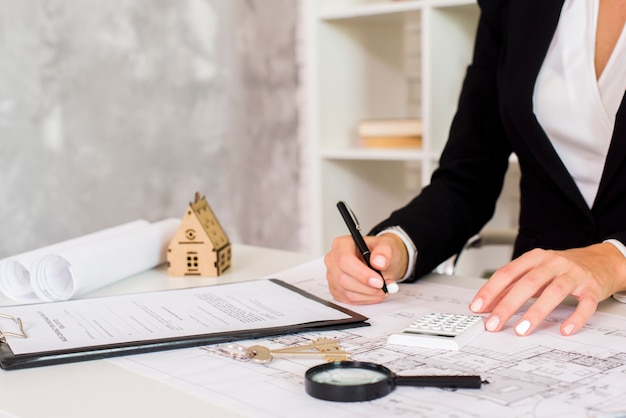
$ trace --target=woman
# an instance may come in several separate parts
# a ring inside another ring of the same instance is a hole
[[[416,198],[375,227],[367,239],[373,267],[379,269],[392,289],[396,281],[415,280],[455,253],[491,219],[512,151],[517,155],[521,172],[519,232],[514,247],[514,259],[494,273],[473,299],[469,308],[476,313],[490,313],[486,321],[487,330],[497,332],[532,296],[537,298],[513,327],[517,335],[527,335],[570,294],[579,301],[575,310],[560,326],[563,336],[579,331],[595,311],[599,302],[626,288],[626,110],[624,95],[626,84],[626,0],[478,0],[481,10],[472,65],[468,69],[450,136],[430,185]],[[361,262],[350,236],[338,237],[325,258],[329,288],[336,300],[354,304],[376,303],[384,300],[381,278]]]

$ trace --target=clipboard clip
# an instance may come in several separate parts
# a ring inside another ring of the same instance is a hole
[[[19,329],[19,333],[4,331],[0,330],[0,342],[7,343],[6,337],[11,336],[9,337],[14,337],[23,339],[28,338],[24,330],[22,320],[18,317],[11,316],[6,314],[0,313],[0,318],[8,319],[12,321],[17,325]]]

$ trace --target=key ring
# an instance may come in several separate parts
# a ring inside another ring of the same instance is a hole
[[[229,343],[227,344],[221,344],[216,346],[215,349],[217,353],[237,360],[246,361],[250,360],[250,357],[247,348],[235,343]]]

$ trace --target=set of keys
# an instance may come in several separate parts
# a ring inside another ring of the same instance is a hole
[[[271,349],[265,346],[257,345],[246,347],[233,343],[218,345],[216,348],[218,353],[240,360],[249,360],[256,363],[265,364],[271,362],[274,357],[295,357],[299,356],[310,357],[320,357],[324,358],[329,362],[349,360],[352,357],[350,353],[340,350],[339,345],[337,341],[329,338],[321,338],[314,340],[309,344],[278,349]]]

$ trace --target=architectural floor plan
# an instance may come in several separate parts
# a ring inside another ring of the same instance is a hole
[[[572,310],[568,307],[561,307],[529,337],[515,337],[510,324],[500,333],[483,333],[460,351],[452,351],[387,345],[387,335],[402,330],[414,318],[429,312],[469,313],[467,306],[473,295],[473,290],[427,282],[401,285],[401,290],[382,304],[350,308],[369,317],[370,327],[292,335],[238,343],[244,346],[260,344],[275,348],[306,344],[320,337],[333,338],[340,342],[341,349],[352,352],[352,359],[382,364],[400,375],[453,374],[478,374],[489,382],[480,389],[450,390],[430,388],[399,387],[384,398],[362,403],[335,403],[312,398],[304,391],[304,372],[325,360],[305,358],[277,358],[267,365],[233,359],[223,354],[217,345],[119,358],[111,361],[169,384],[245,415],[317,417],[327,415],[335,417],[379,416],[444,417],[626,417],[626,318],[598,312],[583,330],[571,337],[562,337],[559,332],[560,323]],[[278,277],[329,300],[323,275],[314,269],[303,271],[292,277]],[[277,402],[282,413],[276,414]]]

